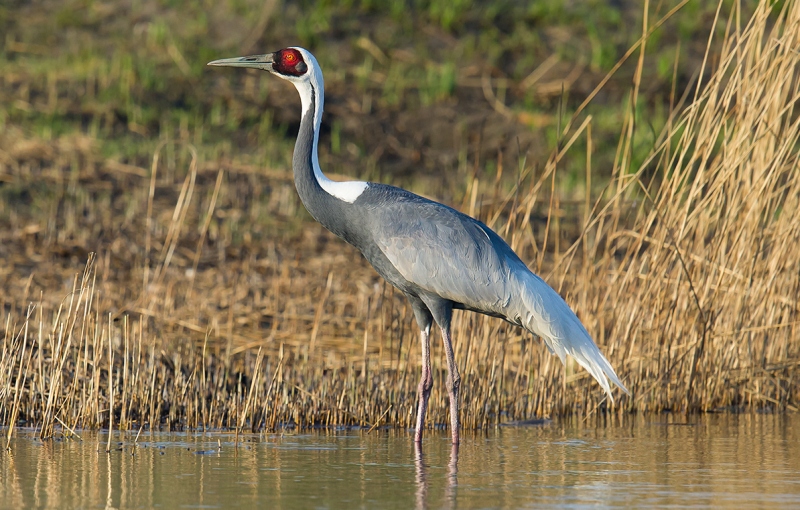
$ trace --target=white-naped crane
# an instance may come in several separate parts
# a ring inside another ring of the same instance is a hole
[[[293,170],[296,189],[305,207],[316,220],[339,237],[359,249],[380,275],[406,295],[421,331],[422,373],[418,388],[418,410],[414,441],[421,442],[425,416],[433,382],[430,359],[430,332],[433,321],[440,327],[449,369],[446,384],[449,395],[452,441],[459,443],[459,401],[460,377],[454,355],[450,329],[453,309],[464,309],[502,318],[539,336],[563,362],[569,354],[593,376],[613,402],[609,380],[629,394],[580,321],[560,295],[529,269],[501,237],[483,223],[442,204],[424,198],[403,189],[383,184],[357,181],[336,182],[326,178],[319,165],[318,144],[324,99],[324,86],[321,68],[313,55],[303,48],[291,47],[267,54],[216,60],[207,65],[251,68],[267,71],[294,84],[301,98],[302,118],[293,156]]]

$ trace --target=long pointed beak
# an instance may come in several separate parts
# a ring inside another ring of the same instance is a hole
[[[241,67],[259,69],[268,71],[272,71],[273,55],[275,54],[270,53],[268,54],[247,56],[223,59],[216,60],[208,63],[209,66],[218,66]]]

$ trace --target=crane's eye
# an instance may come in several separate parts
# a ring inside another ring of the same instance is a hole
[[[300,52],[293,48],[287,48],[276,52],[278,57],[273,65],[273,70],[279,74],[287,76],[301,76],[307,72],[308,68]]]
[[[298,61],[297,57],[294,53],[287,52],[284,56],[284,61],[286,64],[293,65]]]

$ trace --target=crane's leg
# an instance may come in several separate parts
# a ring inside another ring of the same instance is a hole
[[[448,367],[448,373],[446,384],[449,396],[452,440],[452,444],[458,444],[460,439],[459,433],[460,429],[459,411],[460,377],[455,359],[451,336],[452,302],[436,296],[422,296],[428,309],[441,330]]]
[[[452,440],[452,444],[458,444],[460,440],[459,433],[460,428],[459,411],[459,405],[460,385],[461,379],[455,359],[451,338],[449,320],[446,326],[441,327],[441,331],[443,339],[447,361],[448,373],[446,384],[449,396]]]
[[[416,422],[415,437],[415,442],[420,443],[422,438],[426,413],[433,383],[430,358],[430,331],[433,320],[431,313],[422,300],[415,296],[406,294],[414,312],[416,320],[420,328],[421,332],[420,336],[422,349],[422,372],[418,388],[418,410]]]
[[[422,439],[425,417],[433,383],[430,358],[430,324],[421,333],[422,357],[422,373],[418,388],[418,409],[415,433],[415,442],[420,443]]]

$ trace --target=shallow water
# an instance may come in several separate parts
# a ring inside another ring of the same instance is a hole
[[[17,430],[8,451],[0,453],[0,505],[4,508],[52,507],[67,508],[227,508],[231,507],[300,508],[493,508],[632,506],[687,507],[786,507],[800,505],[800,417],[792,415],[712,415],[689,418],[689,425],[679,418],[641,417],[621,423],[588,426],[577,421],[522,427],[505,427],[483,434],[466,434],[458,451],[452,450],[447,432],[430,432],[417,452],[408,433],[400,431],[291,433],[244,436],[237,449],[231,434],[143,434],[134,446],[134,435],[114,435],[113,452],[106,454],[107,434],[82,434],[83,441],[62,439],[40,442],[32,431]]]

